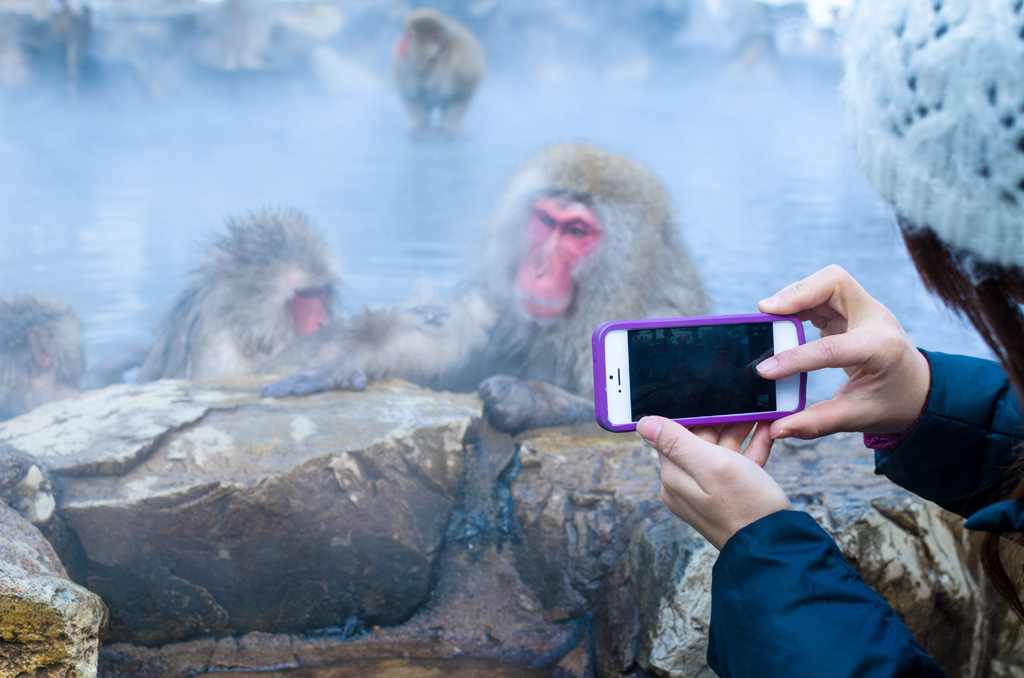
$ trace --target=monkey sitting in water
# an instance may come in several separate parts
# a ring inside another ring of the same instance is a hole
[[[253,373],[292,340],[311,334],[333,319],[337,275],[325,241],[302,214],[287,210],[264,210],[227,223],[227,233],[215,240],[208,250],[205,263],[194,273],[193,280],[158,324],[156,341],[140,370],[139,382],[169,377],[196,379],[217,376]]]
[[[492,425],[506,432],[593,419],[591,335],[596,325],[607,320],[694,315],[709,312],[708,298],[681,242],[672,202],[659,180],[644,165],[592,146],[568,143],[544,150],[522,167],[512,179],[494,214],[477,270],[448,309],[406,307],[369,309],[293,345],[273,362],[304,365],[307,369],[263,390],[269,396],[297,395],[350,386],[358,369],[372,379],[395,376],[437,389],[461,391],[479,390]]]
[[[408,111],[414,132],[422,133],[430,130],[432,111],[440,110],[440,127],[442,131],[450,134],[457,133],[466,110],[486,69],[485,57],[482,47],[471,31],[454,20],[433,9],[418,9],[409,13],[404,20],[404,31],[396,47],[393,63],[395,80]]]
[[[70,396],[79,391],[83,368],[83,356],[80,321],[76,312],[65,302],[46,295],[10,294],[0,297],[0,420],[8,419],[32,410],[44,403]]]

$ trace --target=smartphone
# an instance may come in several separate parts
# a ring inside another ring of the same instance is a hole
[[[635,431],[637,421],[645,415],[658,415],[673,419],[688,427],[776,419],[803,409],[806,401],[806,373],[774,381],[762,378],[755,368],[763,359],[805,342],[802,324],[797,317],[751,314],[605,322],[593,332],[594,390],[596,418],[599,424],[609,431]]]

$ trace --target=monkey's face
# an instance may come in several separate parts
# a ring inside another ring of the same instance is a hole
[[[443,34],[441,26],[434,20],[427,18],[422,18],[408,23],[396,46],[396,52],[399,58],[409,61],[415,64],[422,64],[432,60],[440,52]]]
[[[269,302],[279,304],[285,300],[290,321],[296,334],[301,337],[311,334],[330,322],[332,318],[332,288],[330,284],[317,284],[324,281],[304,270],[292,270],[278,278],[276,297],[276,303],[272,298]]]
[[[534,202],[528,219],[526,233],[529,250],[518,272],[517,289],[520,305],[530,315],[536,318],[551,318],[563,315],[569,308],[573,300],[575,288],[573,274],[577,269],[597,247],[603,236],[602,228],[593,212],[583,203],[566,201],[551,197],[543,197]]]
[[[330,296],[326,287],[317,287],[296,290],[290,301],[290,308],[296,333],[301,337],[311,334],[327,324],[330,319],[328,311]]]

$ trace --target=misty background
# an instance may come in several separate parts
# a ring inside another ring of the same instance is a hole
[[[91,365],[130,341],[149,342],[156,320],[182,288],[226,218],[266,206],[288,206],[305,212],[325,235],[342,272],[340,303],[343,313],[430,295],[443,302],[463,275],[502,188],[515,169],[545,145],[569,141],[589,142],[644,162],[664,182],[675,201],[685,243],[719,314],[756,312],[756,301],[832,262],[842,265],[896,314],[917,344],[923,348],[988,356],[981,339],[926,294],[906,255],[892,215],[861,175],[844,138],[838,86],[840,37],[853,0],[760,3],[753,0],[476,0],[465,2],[315,1],[0,0],[0,292],[48,293],[70,302],[83,318],[86,359]],[[405,12],[424,3],[437,7],[474,29],[487,52],[489,71],[466,116],[462,136],[451,139],[414,139],[390,77],[390,58]],[[811,397],[827,398],[844,377],[840,373],[811,376]]]

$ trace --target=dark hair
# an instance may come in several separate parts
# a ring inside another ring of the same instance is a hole
[[[1024,317],[1018,304],[1024,302],[1024,272],[1015,267],[1006,267],[980,262],[970,254],[946,244],[929,229],[917,227],[899,217],[902,234],[913,261],[927,288],[939,296],[952,309],[970,321],[1002,363],[1018,396],[1024,396]],[[1024,623],[1024,606],[1018,586],[1024,579],[1024,572],[1018,563],[1015,576],[1011,578],[1004,561],[1001,536],[1017,542],[1020,535],[1012,536],[987,532],[982,542],[980,558],[983,569],[996,590],[1006,600],[1019,622]],[[1024,500],[1024,462],[1020,456],[1017,461],[1005,474],[1006,500]]]

